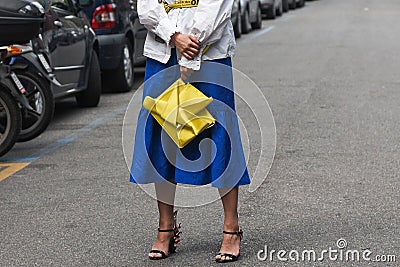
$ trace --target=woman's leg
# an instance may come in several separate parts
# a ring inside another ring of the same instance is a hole
[[[159,212],[159,227],[161,230],[170,229],[174,228],[174,218],[173,214],[175,193],[176,189],[176,185],[173,183],[166,182],[164,183],[155,183],[155,187],[156,191],[158,208]],[[152,249],[161,250],[168,254],[168,247],[170,238],[174,235],[174,232],[158,232],[156,241],[152,247]],[[159,253],[149,253],[149,257],[160,257],[163,256]]]
[[[238,214],[237,210],[238,206],[238,185],[237,187],[226,189],[219,189],[219,193],[220,193],[224,210],[224,231],[235,232],[239,231]],[[240,249],[240,236],[238,235],[224,234],[221,248],[219,252],[225,253],[229,253],[235,255],[239,255]],[[224,260],[226,256],[222,256],[217,255],[216,258]]]

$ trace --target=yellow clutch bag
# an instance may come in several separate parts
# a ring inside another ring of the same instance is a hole
[[[152,115],[176,144],[179,148],[183,148],[187,144],[203,131],[211,127],[215,124],[215,120],[206,108],[211,103],[213,99],[204,95],[204,94],[195,87],[188,83],[186,85],[182,79],[178,79],[158,97],[154,99],[148,96],[144,99],[143,106],[146,110],[150,111]]]

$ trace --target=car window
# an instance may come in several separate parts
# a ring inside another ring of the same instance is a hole
[[[53,0],[52,3],[52,7],[56,9],[56,10],[65,11],[63,12],[73,13],[74,10],[73,9],[69,0]]]

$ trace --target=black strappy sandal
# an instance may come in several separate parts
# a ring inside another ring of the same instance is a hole
[[[168,254],[161,250],[153,249],[149,252],[152,253],[156,253],[161,254],[161,257],[153,256],[149,255],[149,259],[154,260],[158,260],[167,258],[171,253],[175,253],[176,251],[177,246],[180,241],[180,234],[182,233],[181,228],[181,223],[177,224],[176,219],[177,215],[177,211],[175,211],[174,214],[174,227],[171,229],[162,229],[158,228],[158,232],[174,232],[174,235],[170,238],[168,248]]]
[[[179,211],[175,210],[173,215],[174,217],[174,244],[175,250],[180,241],[180,234],[182,233],[181,228],[181,223],[178,224],[177,221],[177,212]]]
[[[240,251],[238,255],[236,255],[229,253],[224,253],[220,252],[215,256],[221,256],[221,258],[216,260],[217,263],[221,263],[232,262],[237,261],[240,255]],[[234,232],[223,231],[224,234],[237,235],[240,237],[240,241],[242,240],[243,236],[243,231],[240,227],[239,230],[240,231]],[[225,259],[222,259],[222,257],[225,257]]]

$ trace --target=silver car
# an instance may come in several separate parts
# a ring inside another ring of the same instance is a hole
[[[283,12],[283,4],[282,0],[261,0],[261,8],[262,14],[266,15],[266,18],[271,19],[275,19],[277,15],[278,16],[281,16]],[[292,0],[294,1],[296,0]]]
[[[258,29],[262,27],[262,20],[261,5],[260,0],[234,0],[232,11],[232,16],[231,18],[235,33],[235,37],[239,38],[243,32],[245,34],[254,29]]]

